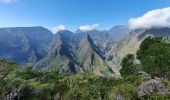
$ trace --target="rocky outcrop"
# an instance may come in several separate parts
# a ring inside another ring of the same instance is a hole
[[[15,90],[12,90],[4,95],[3,100],[20,100],[20,96],[18,92],[16,91],[18,90],[13,89]]]
[[[150,79],[150,80],[143,83],[138,87],[138,92],[137,90],[138,97],[142,97],[147,95],[154,94],[165,96],[169,94],[167,87],[166,89],[167,81],[165,79],[155,78],[154,79]]]

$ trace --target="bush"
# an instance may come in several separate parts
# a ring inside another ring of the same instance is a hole
[[[169,43],[163,39],[161,38],[155,38],[149,37],[145,39],[140,46],[140,48],[137,52],[137,58],[140,60],[144,70],[145,71],[151,75],[153,77],[157,77],[155,76],[159,77],[170,78],[170,60],[169,62],[170,54],[170,43]]]

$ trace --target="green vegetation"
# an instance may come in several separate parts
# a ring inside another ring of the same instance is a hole
[[[124,58],[122,60],[122,64],[121,62],[122,68],[120,71],[121,74],[124,80],[131,83],[129,87],[132,87],[129,89],[137,88],[139,89],[135,91],[138,92],[138,99],[160,100],[166,100],[170,98],[169,92],[168,91],[170,90],[169,86],[170,82],[170,59],[169,61],[170,55],[170,45],[169,41],[163,38],[159,37],[147,37],[141,44],[139,49],[137,52],[137,58],[136,60],[135,56],[133,54],[129,54]],[[131,91],[127,92],[125,87],[124,90],[128,93],[124,93],[127,94]],[[138,59],[139,59],[141,63],[137,63]],[[132,97],[125,97],[133,99],[132,98]],[[132,94],[136,93],[134,92],[135,93],[130,93]],[[123,92],[124,91],[120,92],[123,93]],[[133,97],[134,100],[135,97]],[[123,85],[122,88],[123,90]]]
[[[137,71],[136,65],[134,65],[134,59],[135,59],[133,54],[128,54],[124,59],[123,57],[122,64],[122,70],[121,68],[120,72],[123,78],[124,77],[132,75],[136,75],[135,74]]]
[[[4,90],[0,92],[1,98],[2,98],[8,95],[13,90],[19,94],[20,99],[37,100],[53,100],[54,98],[58,98],[64,100],[69,100],[69,99],[73,100],[78,99],[85,100],[90,99],[88,100],[104,98],[105,99],[109,99],[111,95],[110,95],[112,90],[118,85],[123,84],[126,82],[121,79],[106,78],[104,77],[96,76],[93,74],[88,73],[70,74],[60,74],[57,72],[39,72],[34,70],[30,67],[24,69],[16,70],[15,69],[17,68],[9,69],[12,67],[6,67],[7,70],[10,69],[8,73],[3,77],[0,86],[0,90]],[[6,65],[10,65],[10,62],[5,62]],[[4,62],[1,62],[0,63],[4,64]]]
[[[129,54],[123,59],[121,64],[122,68],[120,71],[122,78],[114,78],[101,76],[97,76],[91,73],[64,74],[60,74],[56,71],[48,72],[43,72],[37,71],[32,69],[32,67],[22,68],[17,64],[6,61],[0,61],[0,100],[10,96],[12,98],[19,100],[79,100],[115,100],[119,99],[124,100],[168,100],[170,97],[169,93],[170,89],[169,75],[170,71],[170,63],[168,58],[170,58],[170,44],[168,41],[161,38],[157,38],[147,37],[142,43],[137,53],[137,57],[141,63],[137,63],[137,60],[133,54]],[[156,77],[163,77],[163,79],[154,79],[149,76]],[[11,93],[16,95],[10,95]]]
[[[153,77],[158,76],[156,77],[160,77],[169,78],[170,80],[170,43],[166,40],[162,38],[157,38],[159,37],[155,38],[149,37],[145,39],[140,46],[140,48],[138,52],[137,53],[137,58],[140,60],[144,70],[145,71],[151,75]]]

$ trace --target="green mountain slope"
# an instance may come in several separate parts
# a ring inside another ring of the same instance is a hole
[[[48,56],[44,59],[39,62],[35,65],[35,69],[42,70],[49,70],[47,71],[55,70],[59,70],[59,72],[92,72],[98,75],[105,75],[112,76],[114,75],[114,71],[106,64],[104,54],[94,43],[90,36],[87,34],[78,34],[76,35],[68,31],[63,31],[65,32],[60,32],[56,34],[56,39],[53,46],[50,51]]]
[[[107,57],[112,56],[113,56],[112,63],[113,64],[115,64],[115,66],[120,66],[120,63],[123,57],[124,57],[128,54],[136,54],[137,49],[138,50],[141,43],[146,37],[151,36],[156,37],[160,37],[169,38],[170,36],[170,28],[152,28],[148,29],[140,29],[132,31],[128,36],[124,38],[120,41],[117,44],[113,45],[112,49],[108,52],[107,53]]]
[[[47,53],[49,49],[51,41],[52,41],[53,37],[53,35],[48,29],[41,27],[37,26],[39,27],[24,27],[4,28],[0,28],[0,46],[1,44],[0,53],[0,59],[4,59],[11,60],[11,61],[19,63],[23,65],[31,65],[43,58]]]

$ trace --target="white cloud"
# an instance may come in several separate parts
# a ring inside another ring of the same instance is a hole
[[[18,1],[16,0],[0,0],[0,3],[4,3],[7,4],[12,3]]]
[[[65,30],[65,26],[63,25],[59,25],[55,27],[52,29],[53,34],[54,33],[55,33],[61,30]]]
[[[135,18],[131,18],[129,21],[129,28],[133,29],[144,28],[148,28],[160,26],[161,27],[170,26],[170,7],[166,7],[168,8],[157,9],[149,11],[142,16],[140,17]]]
[[[84,31],[88,31],[98,29],[96,28],[100,25],[98,24],[94,24],[92,25],[87,25],[81,26],[80,25],[79,30]]]
[[[59,25],[57,28],[60,30],[65,30],[65,26],[63,25]]]

